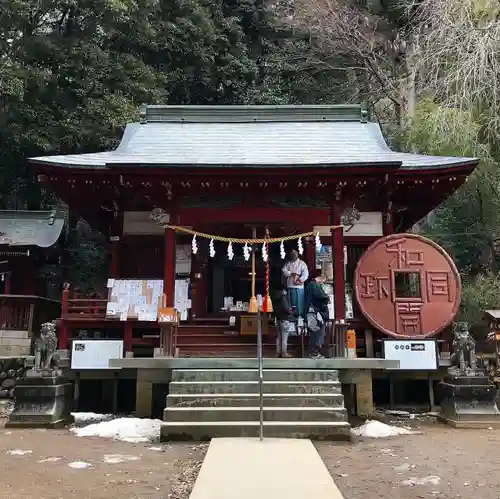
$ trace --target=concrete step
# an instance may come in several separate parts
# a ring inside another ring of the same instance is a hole
[[[207,369],[203,370],[193,369],[174,369],[172,375],[172,381],[184,381],[188,382],[209,381],[258,381],[258,369]],[[263,369],[264,381],[338,381],[338,371],[323,369]]]
[[[203,381],[199,382],[177,381],[172,381],[169,385],[169,395],[182,394],[203,393],[207,394],[230,393],[257,393],[259,390],[259,383],[255,381]],[[302,393],[306,394],[321,393],[341,393],[341,385],[339,381],[264,381],[263,386],[264,393]]]
[[[230,422],[233,421],[259,421],[260,417],[260,407],[169,407],[164,410],[163,421],[176,422],[203,421],[203,422],[218,421]],[[312,422],[325,421],[340,422],[347,421],[347,413],[345,408],[341,407],[263,407],[263,417],[265,421],[290,421],[301,422],[308,421]]]
[[[258,421],[208,422],[199,421],[197,422],[164,422],[161,427],[161,441],[182,440],[206,440],[219,437],[259,437],[260,425]],[[349,423],[342,421],[323,421],[319,422],[301,421],[264,421],[264,437],[289,438],[307,438],[315,440],[333,440],[350,441],[352,437]],[[290,470],[291,474],[300,470]]]
[[[171,395],[167,395],[167,407],[259,407],[259,393],[243,393],[239,394],[229,393],[220,393],[218,394],[193,394]],[[344,401],[342,394],[338,393],[331,394],[329,393],[307,394],[299,393],[268,393],[263,396],[265,407],[272,407],[343,407]]]

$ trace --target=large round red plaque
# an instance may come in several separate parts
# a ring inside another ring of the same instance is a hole
[[[448,254],[434,242],[421,236],[413,234],[395,234],[380,239],[370,246],[360,259],[356,269],[354,283],[357,301],[361,310],[370,323],[379,330],[389,335],[400,338],[428,337],[436,334],[451,323],[458,311],[461,294],[461,281],[456,266]]]

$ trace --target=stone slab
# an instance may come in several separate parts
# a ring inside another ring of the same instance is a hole
[[[0,339],[8,338],[11,339],[19,339],[26,340],[30,341],[30,334],[28,331],[20,330],[0,330]]]
[[[30,353],[30,346],[4,345],[0,345],[0,353],[3,358],[8,357],[15,358],[24,357],[28,357]]]
[[[165,408],[164,415],[164,421],[175,422],[195,422],[200,421],[207,422],[214,421],[218,422],[245,421],[260,421],[260,407],[170,407]],[[345,407],[293,407],[295,406],[271,407],[265,406],[263,409],[263,416],[265,421],[288,422],[310,422],[312,423],[325,421],[336,422],[343,422],[347,421],[347,415]]]
[[[237,438],[259,437],[261,424],[257,421],[248,421],[174,422],[165,421],[161,427],[160,440],[164,442],[169,441],[206,441],[216,438],[226,437]],[[304,421],[264,421],[263,429],[266,439],[275,438],[321,440],[352,442],[353,438],[350,425],[347,421],[320,421],[316,422]]]
[[[255,381],[220,381],[182,382],[172,381],[169,386],[169,394],[202,393],[208,394],[225,393],[255,393],[259,392],[259,383]],[[264,393],[307,393],[311,394],[318,393],[341,393],[341,384],[337,381],[264,381],[262,387]]]
[[[151,358],[111,359],[109,365],[112,368],[151,369],[248,369],[257,368],[258,362],[256,358],[222,358],[216,357],[210,358],[194,357],[188,358],[170,357]],[[399,361],[376,358],[367,358],[351,359],[343,358],[321,359],[317,360],[313,359],[298,358],[292,359],[265,358],[262,365],[266,369],[331,369],[335,370],[348,369],[365,369],[376,370],[399,369]]]
[[[264,439],[261,443],[258,439],[240,438],[217,438],[212,440],[193,490],[189,499],[275,499],[279,498],[294,499],[344,499],[315,448],[310,440],[280,439]]]
[[[167,397],[167,407],[259,407],[260,393],[244,393],[202,394],[169,394]],[[267,407],[285,406],[300,407],[336,407],[343,406],[343,397],[341,393],[318,393],[320,394],[294,393],[283,394],[275,393],[263,394],[264,405]]]
[[[205,381],[258,381],[259,376],[259,372],[257,368],[254,369],[174,369],[172,375],[172,381],[190,381],[194,382]],[[338,371],[329,369],[314,369],[263,369],[263,379],[266,381],[331,381],[338,381]]]

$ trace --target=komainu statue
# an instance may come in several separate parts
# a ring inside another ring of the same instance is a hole
[[[56,332],[56,325],[52,322],[48,322],[41,325],[40,335],[36,338],[34,348],[35,359],[34,370],[49,370],[56,367],[54,355],[56,351],[58,342]]]
[[[453,332],[454,336],[452,347],[453,352],[451,358],[453,369],[454,372],[460,376],[475,375],[476,373],[476,364],[475,341],[469,331],[468,324],[464,322],[459,322],[455,324]]]

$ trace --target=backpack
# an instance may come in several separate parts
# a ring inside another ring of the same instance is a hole
[[[313,307],[310,307],[308,311],[306,316],[307,328],[312,332],[318,332],[324,324],[324,321],[320,313],[316,311]]]

